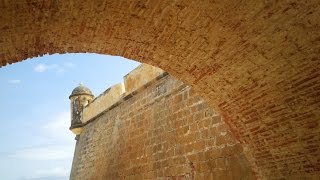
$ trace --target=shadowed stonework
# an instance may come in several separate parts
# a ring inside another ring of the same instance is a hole
[[[71,175],[71,179],[193,179],[256,179],[239,143],[232,134],[220,116],[200,97],[191,88],[164,72],[152,73],[151,66],[142,65],[126,76],[125,81],[129,78],[135,83],[126,83],[127,92],[119,96],[119,101],[109,105],[104,97],[111,97],[107,94],[118,94],[109,90],[95,99],[89,106],[85,107],[84,112],[88,108],[100,106],[107,108],[102,113],[92,111],[92,119],[83,119],[85,124],[77,142]],[[151,81],[147,82],[148,76]]]

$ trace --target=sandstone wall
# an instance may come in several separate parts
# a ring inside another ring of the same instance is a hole
[[[240,145],[219,115],[211,108],[188,86],[164,73],[145,85],[122,97],[119,102],[111,106],[94,118],[88,120],[77,144],[71,175],[71,179],[196,179],[256,179],[251,169]]]
[[[148,83],[152,83],[151,81],[160,75],[164,73],[164,71],[160,69],[150,65],[146,64],[141,64],[136,68],[125,76],[122,83],[116,84],[106,90],[101,94],[97,97],[84,109],[83,114],[82,122],[85,123],[109,108],[111,106],[122,101],[124,96],[132,93],[133,92],[138,92],[136,91]]]

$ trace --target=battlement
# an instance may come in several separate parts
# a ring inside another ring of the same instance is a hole
[[[113,105],[118,103],[127,97],[144,88],[143,87],[147,84],[155,79],[159,76],[165,73],[163,70],[147,64],[141,64],[136,68],[126,75],[124,77],[122,83],[115,84],[106,90],[98,96],[89,104],[83,109],[83,114],[82,123],[86,123],[94,118],[98,116],[106,110],[113,106]]]
[[[198,179],[196,177],[204,177],[199,179],[227,179],[227,175],[233,175],[228,179],[254,179],[254,175],[240,146],[240,142],[234,137],[223,120],[192,88],[157,68],[143,64],[124,77],[124,81],[109,88],[83,108],[81,133],[77,137],[76,145],[70,179],[177,179]],[[81,94],[88,91],[82,87]],[[204,166],[208,171],[201,170]]]

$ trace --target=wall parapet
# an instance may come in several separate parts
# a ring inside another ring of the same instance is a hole
[[[165,72],[130,93],[123,96],[120,100],[86,122],[82,132],[77,141],[70,179],[196,179],[256,179],[252,170],[244,154],[239,141],[234,137],[221,117],[189,86],[171,76]]]
[[[144,89],[155,81],[158,80],[167,75],[167,73],[161,69],[155,67],[147,64],[142,64],[123,77],[124,81],[121,83],[116,84],[107,89],[103,93],[98,96],[89,104],[83,109],[83,116],[82,121],[83,125],[87,124],[103,114],[107,111],[127,100],[140,91]]]

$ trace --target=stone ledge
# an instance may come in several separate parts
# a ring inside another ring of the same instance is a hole
[[[142,64],[136,68],[126,75],[125,74],[124,78],[125,93],[128,94],[138,89],[147,83],[163,73],[164,73],[164,71],[156,67],[146,64]]]
[[[83,114],[82,123],[84,123],[98,114],[103,111],[103,110],[116,102],[123,96],[124,92],[123,83],[119,83],[109,88],[97,97],[88,105],[83,109]]]
[[[112,86],[105,91],[97,97],[88,105],[83,109],[83,113],[82,124],[86,124],[89,120],[94,119],[106,110],[111,108],[124,101],[130,98],[139,91],[143,89],[154,81],[162,78],[166,73],[160,69],[147,64],[141,64],[125,76],[124,77],[124,82]]]
[[[145,84],[141,87],[135,91],[134,91],[129,94],[122,96],[118,101],[111,105],[107,107],[106,108],[106,109],[92,117],[91,119],[87,119],[85,120],[87,121],[83,122],[82,126],[84,126],[89,123],[95,120],[107,112],[118,106],[122,103],[126,101],[132,97],[145,89],[149,86],[153,84],[155,82],[160,80],[168,75],[168,73],[166,72],[164,72],[152,80]]]

